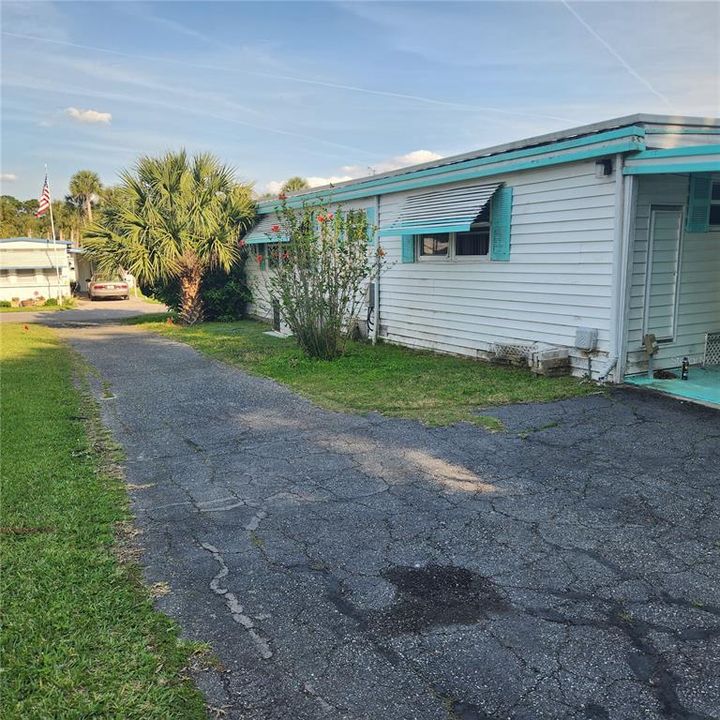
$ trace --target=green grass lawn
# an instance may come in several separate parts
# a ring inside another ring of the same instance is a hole
[[[2,673],[0,677],[0,715],[6,720],[105,718],[198,720],[206,717],[202,697],[182,671],[196,647],[178,640],[177,631],[169,619],[153,610],[148,591],[140,584],[138,567],[121,560],[114,540],[117,529],[128,524],[127,496],[113,461],[117,454],[98,420],[96,406],[72,384],[72,373],[80,364],[49,328],[0,325],[1,366],[2,496],[0,540],[2,555]]]
[[[203,352],[256,374],[272,378],[291,387],[324,407],[359,412],[377,411],[386,415],[417,419],[429,424],[443,425],[461,421],[470,421],[492,428],[500,428],[499,420],[478,414],[478,408],[520,402],[540,402],[599,392],[595,385],[569,377],[553,378],[536,377],[524,368],[503,367],[484,362],[404,348],[388,344],[351,343],[345,355],[334,361],[322,361],[305,358],[292,339],[278,339],[263,334],[269,327],[258,322],[208,323],[193,327],[167,324],[163,315],[138,318],[130,321],[172,338],[183,341]]]

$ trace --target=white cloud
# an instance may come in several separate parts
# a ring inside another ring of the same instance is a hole
[[[388,172],[412,165],[425,163],[440,159],[444,156],[430,150],[419,149],[402,155],[393,157],[375,164],[369,167],[357,166],[345,166],[341,169],[355,178],[370,174]]]
[[[111,113],[97,111],[90,109],[80,109],[73,107],[68,107],[65,111],[66,115],[81,123],[92,124],[100,123],[103,124],[110,124],[112,117]]]
[[[0,181],[5,182],[13,182],[17,180],[17,175],[13,173],[0,173]]]
[[[331,184],[336,184],[375,174],[388,172],[412,165],[425,163],[440,159],[442,155],[429,150],[420,149],[376,163],[371,166],[350,165],[339,168],[345,174],[326,177],[318,176],[305,177],[311,188],[319,187]],[[269,181],[265,187],[266,192],[278,195],[285,181]]]

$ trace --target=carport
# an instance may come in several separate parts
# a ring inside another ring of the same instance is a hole
[[[630,384],[649,388],[678,397],[720,407],[720,145],[699,146],[645,151],[626,161],[625,174],[632,176],[633,189],[629,231],[628,288],[626,327],[625,381]],[[687,365],[686,380],[682,370],[684,361]]]

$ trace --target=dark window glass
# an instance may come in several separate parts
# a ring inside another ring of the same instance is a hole
[[[710,206],[709,224],[713,226],[720,226],[720,204],[715,204]]]
[[[720,182],[714,182],[712,185],[712,192],[711,194],[712,200],[716,200],[720,201]]]
[[[420,254],[423,256],[447,256],[449,243],[449,233],[421,236],[420,241]]]
[[[474,222],[477,223],[488,223],[490,220],[490,202],[488,202],[483,209]]]
[[[489,228],[482,228],[484,229],[473,230],[469,232],[460,232],[456,234],[455,252],[456,256],[480,256],[487,255],[489,251]]]

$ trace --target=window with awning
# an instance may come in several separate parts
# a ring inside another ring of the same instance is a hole
[[[272,231],[273,226],[280,225],[280,221],[276,213],[271,213],[260,218],[256,224],[243,238],[246,244],[251,245],[279,242],[286,242],[287,238],[280,233]]]
[[[386,227],[381,227],[379,235],[386,236],[429,234],[459,232],[470,232],[473,225],[483,213],[501,184],[497,183],[443,189],[411,195],[406,198],[396,220]]]

